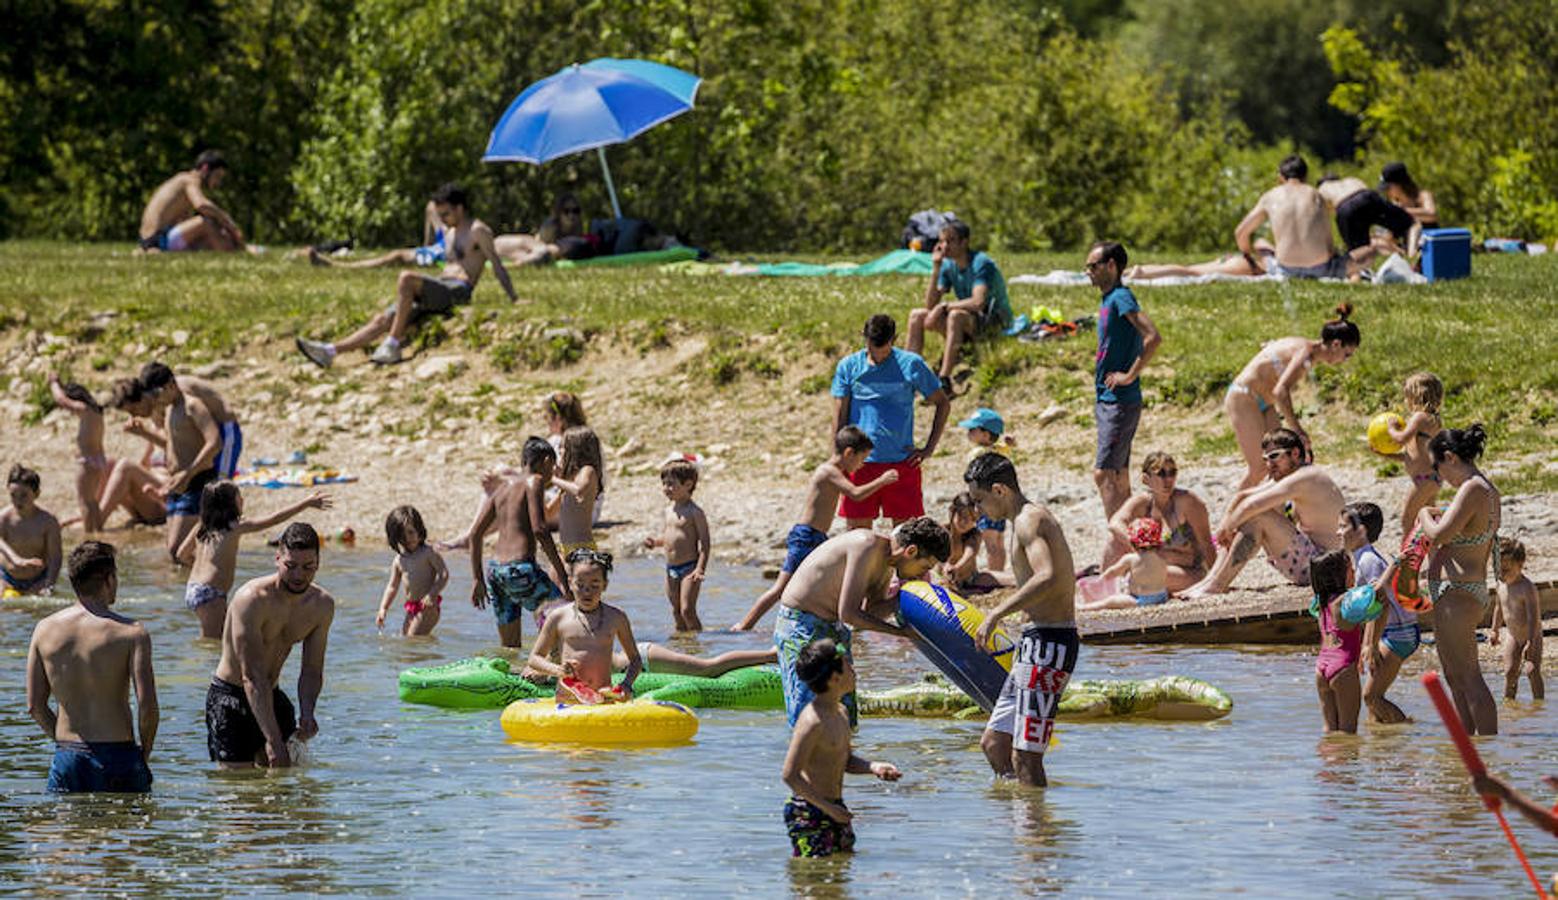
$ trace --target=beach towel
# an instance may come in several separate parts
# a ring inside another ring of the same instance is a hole
[[[268,468],[261,472],[252,472],[244,474],[234,480],[236,485],[277,489],[289,487],[314,487],[322,485],[354,482],[358,480],[357,476],[334,469],[317,469],[295,468],[286,469]]]
[[[666,264],[696,260],[702,255],[701,251],[693,247],[678,246],[660,250],[600,256],[577,260],[559,260],[554,266],[560,269],[645,266]]]

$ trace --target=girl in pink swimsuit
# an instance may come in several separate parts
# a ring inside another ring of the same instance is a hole
[[[1318,618],[1321,644],[1316,666],[1316,685],[1326,733],[1339,731],[1356,734],[1362,695],[1358,667],[1362,646],[1363,630],[1343,620],[1339,612],[1340,600],[1352,581],[1352,563],[1346,550],[1334,550],[1317,555],[1310,563],[1310,580],[1316,596],[1311,611]]]

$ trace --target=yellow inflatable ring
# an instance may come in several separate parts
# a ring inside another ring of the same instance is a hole
[[[699,720],[691,710],[680,704],[667,701],[641,700],[625,703],[594,705],[561,705],[550,699],[522,699],[509,704],[502,713],[501,724],[509,738],[517,741],[595,745],[646,745],[686,743],[698,732]]]

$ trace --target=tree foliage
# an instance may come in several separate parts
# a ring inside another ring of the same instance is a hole
[[[601,56],[653,58],[703,77],[696,109],[608,152],[624,209],[716,248],[836,251],[883,246],[914,209],[952,208],[974,224],[980,242],[1013,248],[1072,247],[1105,234],[1140,246],[1221,246],[1288,145],[1351,154],[1360,135],[1370,159],[1385,152],[1416,161],[1415,141],[1433,147],[1414,165],[1466,220],[1540,230],[1552,211],[1528,197],[1552,180],[1551,49],[1512,24],[1535,21],[1551,32],[1553,0],[1522,0],[1513,6],[1444,0],[1339,0],[1318,4],[1287,0],[973,0],[960,4],[903,4],[880,0],[571,0],[254,0],[61,1],[13,4],[7,25],[28,39],[0,43],[0,138],[0,233],[122,240],[132,236],[148,192],[205,147],[222,147],[234,166],[219,199],[260,242],[348,237],[371,244],[403,244],[417,237],[422,199],[444,180],[467,183],[481,215],[501,230],[535,227],[556,191],[574,188],[597,217],[608,209],[593,153],[537,165],[480,163],[490,129],[521,88],[571,63]],[[1546,116],[1517,116],[1521,96],[1548,104]],[[1475,43],[1446,44],[1450,31],[1486,35]]]

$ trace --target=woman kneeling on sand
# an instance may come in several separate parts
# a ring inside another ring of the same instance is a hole
[[[1214,555],[1208,509],[1203,501],[1193,492],[1176,487],[1178,468],[1173,456],[1156,450],[1143,461],[1141,480],[1147,491],[1131,496],[1116,512],[1109,522],[1109,544],[1105,552],[1105,569],[1130,548],[1127,535],[1130,523],[1139,518],[1152,518],[1162,523],[1163,543],[1158,552],[1167,565],[1167,588],[1172,593],[1193,586],[1204,576]]]

